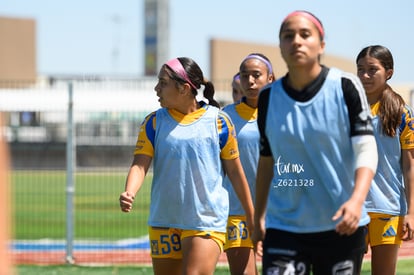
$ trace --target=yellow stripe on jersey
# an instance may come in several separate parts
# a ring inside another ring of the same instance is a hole
[[[236,131],[234,126],[229,117],[225,113],[221,112],[219,112],[218,126],[218,130],[221,140],[222,138],[226,139],[225,144],[226,145],[222,146],[220,158],[228,160],[237,158],[239,155],[238,145],[236,135]],[[223,135],[227,135],[224,138]]]
[[[238,147],[234,125],[233,125],[228,117],[220,112],[217,122],[220,139],[224,139],[226,143],[222,146],[221,155],[221,159],[234,159],[239,157]],[[145,118],[140,127],[136,144],[134,155],[143,154],[152,157],[154,156],[153,140],[156,127],[156,120],[155,111]],[[169,114],[180,124],[189,124],[197,120],[205,113],[206,109],[205,108],[201,108],[194,112],[186,115],[185,115],[175,110],[169,110]],[[222,132],[224,128],[226,131]],[[223,135],[227,135],[224,138]]]
[[[380,101],[377,101],[377,102],[371,105],[370,104],[371,113],[373,116],[377,116],[379,113],[379,111]]]
[[[405,108],[404,107],[404,112],[403,117],[405,121],[405,126],[401,133],[400,137],[401,147],[403,149],[414,149],[414,121],[413,114],[409,109]]]
[[[253,108],[241,101],[240,103],[235,106],[235,108],[240,117],[244,119],[244,120],[251,121],[257,120],[257,116],[258,110],[257,108]]]
[[[152,141],[150,141],[147,131],[147,124],[149,126],[148,127],[152,127],[152,129],[155,133],[156,119],[155,112],[153,112],[147,116],[141,124],[140,127],[136,144],[134,152],[134,155],[143,154],[141,155],[146,155],[152,157],[153,157],[154,153],[154,149],[153,146]],[[148,124],[151,123],[150,125]]]

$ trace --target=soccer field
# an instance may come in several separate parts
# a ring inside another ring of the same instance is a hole
[[[145,263],[146,253],[142,249],[142,240],[147,234],[147,219],[149,211],[151,174],[149,174],[135,200],[133,212],[127,214],[122,212],[119,207],[119,194],[123,191],[127,172],[101,171],[91,172],[78,172],[75,176],[75,188],[73,202],[73,229],[72,256],[76,257],[76,262],[86,264],[92,261],[104,262],[108,264],[114,264],[120,261],[119,257],[113,260],[109,255],[113,252],[125,255],[121,260],[125,264],[134,264]],[[13,171],[11,175],[13,232],[12,251],[14,262],[18,264],[65,264],[67,244],[66,240],[67,226],[67,218],[66,175],[64,171]],[[143,256],[134,257],[138,252]],[[145,242],[147,248],[149,243]]]
[[[120,212],[118,198],[124,187],[126,173],[118,172],[99,171],[92,173],[77,172],[75,179],[74,212],[74,230],[75,242],[80,240],[83,244],[92,246],[98,242],[108,242],[112,244],[118,240],[135,239],[147,235],[147,220],[149,208],[151,175],[148,175],[142,188],[136,197],[133,211],[128,214]],[[65,241],[66,231],[66,176],[64,171],[14,171],[11,176],[12,187],[13,227],[14,241],[30,241],[51,240],[51,244],[56,241]],[[62,265],[37,266],[25,265],[17,265],[18,274],[132,274],[152,274],[152,269],[144,266],[127,266],[140,263],[140,259],[134,259],[129,263],[121,265],[112,265],[105,267],[94,267],[70,265],[64,265],[64,258],[60,258]],[[399,260],[397,274],[414,274],[414,259]],[[216,274],[228,274],[228,270],[226,266],[217,269]],[[370,274],[369,264],[365,261],[363,274]],[[105,251],[94,250],[98,255]],[[40,258],[40,262],[45,263],[45,258]],[[44,248],[49,251],[51,246]],[[42,253],[40,257],[46,257]],[[65,248],[60,248],[63,252]]]
[[[92,275],[118,275],[141,274],[141,275],[148,274],[153,274],[152,268],[147,266],[107,266],[103,267],[73,266],[19,266],[16,268],[18,274],[32,275],[36,275],[40,274],[44,275],[61,274]],[[398,275],[410,275],[414,274],[414,259],[407,259],[398,261],[397,272]],[[228,266],[221,266],[216,269],[215,275],[220,275],[229,274]],[[366,275],[371,274],[369,264],[369,262],[365,262],[363,265],[362,275]]]
[[[136,197],[133,211],[127,214],[120,211],[118,198],[124,187],[127,173],[101,171],[99,172],[77,173],[75,177],[74,208],[74,234],[77,239],[110,240],[114,240],[139,237],[147,234],[147,221],[150,197],[150,184],[151,176],[147,176],[144,185]],[[61,240],[66,238],[66,175],[64,171],[14,171],[11,176],[12,188],[13,228],[14,240],[56,239]]]

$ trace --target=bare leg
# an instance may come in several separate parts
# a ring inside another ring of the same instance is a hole
[[[397,245],[387,244],[389,245],[381,245],[375,246],[371,248],[372,253],[371,260],[372,275],[391,275],[396,274],[396,268],[399,246]]]
[[[183,261],[183,275],[190,275],[194,274],[201,275],[201,274],[206,275],[214,274],[217,262],[221,253],[220,247],[218,245],[214,240],[206,237],[194,236],[182,239]]]
[[[254,250],[250,248],[244,247],[239,247],[237,248],[231,248],[226,251],[227,258],[229,263],[230,271],[231,275],[257,275],[256,260]]]
[[[180,275],[182,272],[182,260],[180,259],[164,259],[154,258],[152,259],[154,275],[165,275],[163,274]]]

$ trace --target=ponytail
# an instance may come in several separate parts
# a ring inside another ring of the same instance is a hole
[[[208,100],[208,104],[216,107],[220,109],[219,103],[214,99],[214,95],[215,91],[213,83],[204,79],[203,73],[201,69],[195,61],[190,58],[186,57],[178,57],[167,62],[166,65],[172,70],[172,74],[171,78],[180,83],[188,83],[191,87],[192,94],[196,97],[201,86],[204,85],[203,97]]]
[[[218,108],[220,108],[220,106],[218,102],[214,99],[215,89],[213,83],[210,81],[205,80],[203,84],[204,84],[205,88],[204,86],[203,96],[208,100],[208,104],[214,106]]]
[[[380,119],[383,129],[383,133],[393,138],[396,134],[396,130],[402,122],[402,115],[404,111],[405,102],[401,96],[397,93],[387,84],[387,86],[382,95],[382,97],[380,100],[379,115]]]

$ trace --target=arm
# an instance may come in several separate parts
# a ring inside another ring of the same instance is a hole
[[[270,186],[273,176],[273,170],[274,162],[273,157],[269,156],[260,156],[258,164],[257,174],[256,179],[256,190],[255,211],[254,220],[255,226],[252,238],[254,243],[256,244],[264,239],[265,233],[265,216],[266,208]]]
[[[236,193],[244,209],[246,214],[247,224],[249,230],[253,230],[253,216],[254,212],[253,203],[248,183],[247,181],[239,157],[234,159],[223,159],[223,165],[228,177],[229,178]]]
[[[146,155],[139,154],[134,156],[134,158],[128,174],[125,186],[125,191],[121,194],[119,199],[120,203],[121,210],[124,212],[130,212],[132,209],[132,205],[136,194],[141,187],[144,180],[146,174],[150,166],[152,159],[151,157]]]
[[[405,217],[403,228],[403,232],[402,240],[407,241],[414,239],[414,149],[409,149],[407,150],[402,150],[402,165],[404,177],[405,189],[405,194],[407,199],[408,209],[407,215]]]
[[[338,220],[342,218],[338,223],[336,227],[337,232],[342,235],[350,235],[354,233],[358,227],[362,209],[365,200],[369,190],[372,179],[374,175],[373,171],[371,169],[364,167],[360,167],[355,172],[355,184],[353,192],[349,200],[344,203],[338,210],[335,214],[332,219],[334,220]]]
[[[355,76],[345,72],[342,77],[342,89],[344,92],[344,98],[347,106],[350,125],[350,130],[351,138],[355,159],[354,188],[350,198],[340,207],[332,218],[334,221],[339,220],[336,226],[336,231],[342,235],[344,234],[349,235],[355,232],[358,227],[364,203],[367,195],[373,178],[375,174],[378,160],[378,155],[371,119],[371,114],[364,89],[359,79]]]
[[[270,185],[273,178],[273,171],[274,161],[269,141],[266,135],[266,120],[270,94],[271,86],[268,86],[262,90],[259,96],[258,107],[258,116],[257,120],[260,136],[260,155],[258,163],[258,167],[256,176],[255,205],[255,215],[254,217],[255,227],[253,231],[252,239],[256,252],[260,256],[262,256],[262,242],[265,236],[265,214],[267,203]]]
[[[332,218],[334,221],[341,219],[336,226],[336,231],[342,235],[350,235],[355,232],[358,227],[361,215],[362,208],[371,185],[371,183],[375,174],[378,160],[378,156],[376,144],[374,136],[370,135],[363,135],[363,136],[352,137],[353,149],[355,155],[356,163],[355,177],[354,179],[355,183],[353,191],[349,200],[347,201],[340,207]]]
[[[121,210],[124,212],[130,212],[132,208],[133,200],[134,202],[135,195],[141,187],[144,180],[146,174],[151,164],[152,159],[154,151],[153,147],[155,134],[156,120],[156,116],[155,111],[147,116],[141,124],[135,149],[134,154],[134,158],[130,168],[128,174],[125,186],[125,191],[121,194],[119,199],[120,203]]]
[[[220,142],[221,152],[220,156],[222,160],[223,167],[244,209],[246,216],[246,220],[249,230],[253,230],[253,203],[249,186],[242,166],[240,160],[235,128],[229,116],[224,112],[219,113],[218,126],[220,137]]]
[[[10,190],[11,186],[10,181],[10,158],[9,149],[6,138],[3,134],[3,132],[0,132],[0,180],[1,184],[0,201],[0,222],[1,226],[0,231],[0,274],[14,274],[13,269],[11,254],[9,250],[9,243],[12,236],[11,231],[11,226],[12,222],[11,217],[10,197],[11,193]],[[4,126],[2,113],[0,113],[0,126]]]

